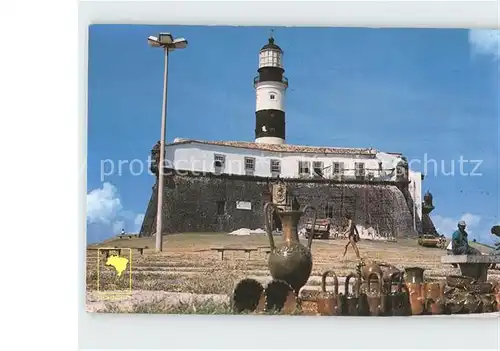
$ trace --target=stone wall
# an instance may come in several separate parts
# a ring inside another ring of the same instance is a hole
[[[439,235],[429,215],[430,214],[423,214],[422,223],[422,230],[423,234],[428,234]]]
[[[264,228],[263,207],[268,198],[265,194],[269,192],[269,181],[263,179],[220,177],[215,176],[199,177],[174,175],[165,177],[164,202],[164,211],[163,233],[200,232],[229,232],[241,228]],[[336,184],[321,182],[309,182],[284,180],[295,195],[302,207],[309,203],[318,209],[318,218],[330,215],[338,230],[342,230],[342,214],[347,211],[354,216],[362,236],[366,238],[367,234],[385,237],[396,237],[417,235],[413,228],[413,216],[402,190],[395,185],[387,184]],[[149,236],[155,233],[156,211],[156,187],[153,187],[152,196],[147,208],[140,235]],[[236,201],[251,202],[252,210],[236,209]]]

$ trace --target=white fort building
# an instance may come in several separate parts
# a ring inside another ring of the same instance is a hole
[[[263,206],[271,197],[270,185],[278,180],[286,183],[301,205],[310,204],[318,209],[318,218],[330,218],[334,226],[340,226],[345,212],[354,215],[360,232],[374,236],[392,237],[434,233],[435,229],[428,215],[432,208],[432,196],[427,193],[425,205],[422,196],[422,185],[423,175],[408,168],[407,159],[400,153],[382,151],[370,148],[321,147],[286,144],[286,95],[288,80],[284,75],[283,52],[271,36],[259,53],[258,75],[253,80],[256,95],[255,116],[255,141],[208,141],[176,138],[174,142],[166,145],[165,161],[164,218],[164,233],[232,231],[241,228],[263,228]],[[154,234],[156,215],[156,188],[155,184],[140,234],[146,236]],[[159,148],[158,143],[152,151],[153,160],[158,160]],[[153,162],[152,169],[158,177],[158,164]]]

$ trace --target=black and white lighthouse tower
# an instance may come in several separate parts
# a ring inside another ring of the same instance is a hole
[[[256,116],[255,143],[278,144],[285,144],[285,93],[288,86],[288,81],[284,76],[283,61],[282,63],[283,52],[279,46],[275,44],[274,39],[271,35],[267,44],[261,48],[259,55],[259,64],[258,75],[254,79],[254,87],[256,91]]]

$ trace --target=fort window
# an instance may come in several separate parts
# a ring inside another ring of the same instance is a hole
[[[325,207],[325,217],[328,218],[333,218],[333,204],[331,204],[327,203]]]
[[[316,162],[313,162],[313,173],[315,177],[323,177],[323,162],[318,161],[314,161]]]
[[[334,176],[339,176],[343,174],[344,165],[343,162],[334,162],[333,165],[333,170],[332,172]]]
[[[245,171],[255,171],[255,158],[249,157],[245,157]]]
[[[355,174],[356,178],[364,178],[365,176],[365,167],[364,163],[360,162],[356,162],[355,165]]]
[[[224,215],[225,213],[225,201],[217,201],[217,215]]]
[[[277,175],[281,173],[281,167],[280,160],[272,159],[270,163],[270,169],[271,173]]]
[[[225,157],[224,155],[216,154],[214,156],[214,167],[216,170],[220,170],[224,168],[225,162]]]
[[[269,97],[271,100],[275,100],[275,96],[276,97],[274,94],[270,94]]]
[[[310,175],[310,169],[309,162],[307,161],[299,161],[298,165],[299,171],[298,169],[300,177],[301,176]]]

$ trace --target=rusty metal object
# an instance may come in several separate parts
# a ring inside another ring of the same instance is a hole
[[[368,281],[368,277],[373,273],[377,273],[383,276],[383,272],[381,268],[379,263],[372,261],[367,262],[361,261],[357,266],[358,275],[363,279],[363,280]]]
[[[498,290],[497,283],[493,281],[487,282],[478,282],[468,277],[456,276],[449,276],[446,280],[454,286],[447,285],[445,293],[446,301],[446,313],[458,314],[485,313],[498,311],[498,307],[500,302],[500,294],[498,294]]]
[[[436,315],[443,314],[445,310],[444,283],[436,282],[426,283],[424,285],[425,307],[425,311],[430,314]]]
[[[495,293],[500,293],[500,281],[491,281],[492,287],[492,292]]]
[[[496,303],[497,311],[500,311],[500,292],[494,292],[492,295],[494,296]]]
[[[253,279],[248,278],[240,281],[236,286],[233,292],[232,299],[232,305],[233,311],[237,313],[241,313],[247,311],[252,312],[257,311],[261,311],[264,309],[263,302],[265,300],[264,293],[264,287],[257,281]]]
[[[464,301],[461,295],[464,292],[453,292],[449,294],[447,294],[447,297],[445,301],[445,313],[450,314],[459,314],[463,313],[464,309]]]
[[[317,315],[317,299],[321,292],[317,290],[301,290],[299,295],[298,302],[300,309],[302,315]]]
[[[481,313],[483,309],[483,302],[478,295],[469,292],[463,289],[454,288],[447,293],[446,309],[448,313],[455,314],[464,314]]]
[[[408,290],[411,309],[412,315],[420,315],[424,313],[425,309],[425,298],[424,283],[405,283]]]
[[[298,299],[298,303],[300,307],[300,311],[302,315],[318,315],[317,308],[317,298],[322,293],[318,290],[301,289]]]
[[[318,314],[331,316],[336,315],[342,315],[343,311],[343,301],[344,297],[343,294],[339,294],[339,285],[337,275],[332,271],[325,271],[322,276],[321,287],[321,291],[316,301]],[[334,280],[333,284],[334,288],[333,292],[326,290],[326,279],[328,275],[332,275]]]
[[[271,203],[266,203],[264,210],[266,231],[269,239],[270,247],[270,252],[268,264],[273,279],[283,281],[289,284],[297,295],[299,291],[306,283],[312,271],[312,257],[310,248],[312,244],[313,234],[309,238],[307,247],[301,244],[299,240],[297,226],[301,217],[308,209],[312,209],[314,213],[314,220],[316,217],[316,210],[311,206],[307,206],[301,211],[276,211],[280,218],[283,228],[283,235],[284,243],[276,247],[272,233],[269,212],[270,206],[274,212],[276,210],[275,205]]]
[[[364,316],[369,315],[369,308],[368,304],[367,295],[360,291],[361,284],[361,280],[360,276],[354,273],[349,273],[345,279],[345,286],[344,284],[345,292],[343,314],[351,316]],[[354,277],[355,281],[352,288],[352,292],[349,292],[349,281]]]
[[[345,281],[344,287],[345,291],[345,306],[346,308],[344,313],[347,315],[356,316],[358,315],[359,290],[356,288],[357,282],[353,285],[352,293],[349,292],[349,288],[350,284],[349,283],[351,278],[357,279],[357,276],[353,273],[351,273],[346,276]]]
[[[462,295],[463,297],[463,304],[464,312],[469,314],[476,313],[481,313],[481,312],[483,308],[483,303],[479,297],[474,294],[467,292],[466,292]]]
[[[493,284],[489,282],[475,282],[468,285],[466,285],[465,289],[469,292],[475,294],[487,294],[492,293],[493,289]]]
[[[398,281],[402,278],[403,272],[399,269],[393,265],[386,263],[378,263],[381,268],[383,273],[382,277],[384,282],[389,282],[392,280]]]
[[[474,278],[470,277],[455,275],[450,275],[446,277],[446,284],[450,287],[456,288],[465,289],[472,283],[474,282]]]
[[[390,315],[395,316],[409,316],[412,314],[408,288],[403,283],[403,279],[395,280],[397,279],[391,279],[391,285],[390,289],[387,293],[388,298]],[[393,288],[395,284],[395,290]]]
[[[290,314],[295,312],[298,308],[298,301],[293,289],[287,282],[278,280],[272,280],[267,286],[265,290],[266,303],[265,306],[265,311],[274,311],[281,312],[285,314]]]
[[[496,302],[497,311],[500,311],[500,281],[495,281],[497,282],[492,282],[492,294]]]
[[[480,294],[478,296],[482,303],[482,311],[480,312],[487,313],[496,312],[498,307],[497,308],[498,303],[496,299],[496,296],[492,294]]]
[[[404,281],[407,283],[417,284],[421,284],[424,283],[424,271],[426,270],[420,267],[406,267],[404,271]]]
[[[318,314],[317,311],[317,301],[315,300],[310,300],[312,301],[306,300],[301,300],[299,304],[300,306],[301,315],[310,316],[315,316]]]
[[[385,316],[389,314],[388,311],[389,306],[388,299],[383,287],[384,282],[382,276],[376,272],[371,273],[367,282],[367,300],[369,308],[370,315],[375,316]],[[373,289],[371,285],[373,282],[377,282],[377,288]],[[374,277],[377,279],[370,279]]]
[[[376,262],[372,261],[367,264],[362,262],[363,263],[358,264],[358,273],[363,279],[361,286],[361,292],[368,293],[368,284],[367,277],[374,273],[381,274],[385,291],[390,291],[392,284],[400,280],[403,276],[403,272],[393,265],[387,263],[381,262]],[[378,288],[378,285],[375,285],[375,288]],[[376,284],[376,281],[371,282]]]

